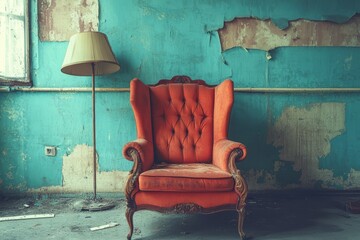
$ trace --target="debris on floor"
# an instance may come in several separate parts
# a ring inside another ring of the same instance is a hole
[[[345,207],[348,202],[359,202],[360,195],[330,195],[321,196],[300,194],[294,195],[254,194],[248,198],[252,202],[247,205],[244,226],[246,235],[257,240],[280,239],[289,240],[308,239],[355,239],[359,234],[360,214],[353,214],[349,209],[345,213]],[[85,195],[63,198],[54,196],[47,197],[35,196],[28,198],[20,198],[0,197],[0,217],[6,217],[55,213],[55,218],[34,219],[23,221],[0,221],[1,240],[33,239],[41,240],[52,239],[100,240],[109,239],[126,239],[129,229],[125,215],[127,201],[122,198],[110,198],[116,205],[112,210],[91,212],[87,211],[74,211],[74,203],[82,199],[86,199]],[[133,239],[160,240],[196,240],[200,239],[213,240],[227,240],[239,238],[237,228],[238,214],[235,210],[210,214],[163,214],[153,211],[139,211],[134,216],[134,230]],[[90,231],[91,227],[99,227],[112,223],[119,223],[118,226],[97,231]],[[29,209],[23,206],[28,203]],[[352,209],[357,205],[351,204]]]
[[[140,235],[141,234],[141,230],[139,228],[135,227],[134,232],[135,235]]]
[[[107,201],[102,199],[95,199],[97,200],[90,199],[92,200],[89,199],[85,200],[79,200],[74,203],[74,209],[80,211],[100,211],[107,210],[111,209],[115,207],[115,203],[111,201]]]
[[[23,220],[32,219],[47,218],[51,218],[55,217],[55,214],[34,214],[32,215],[28,215],[12,216],[4,217],[0,217],[0,222],[5,221]]]
[[[96,231],[105,229],[114,227],[119,225],[119,223],[113,222],[110,223],[105,225],[104,225],[96,227],[93,227],[89,229],[92,231]]]

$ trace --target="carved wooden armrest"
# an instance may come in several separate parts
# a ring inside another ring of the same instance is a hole
[[[153,143],[144,139],[137,139],[137,140],[127,143],[123,148],[123,156],[128,160],[134,161],[136,156],[134,154],[130,154],[134,151],[136,151],[143,164],[143,169],[141,170],[145,171],[151,168],[153,164],[154,160]],[[135,162],[134,165],[135,167]]]
[[[215,143],[214,150],[214,155],[213,164],[224,170],[229,172],[233,176],[235,183],[235,191],[239,197],[238,203],[237,205],[237,209],[243,211],[246,204],[246,201],[248,190],[247,184],[245,180],[242,176],[239,169],[237,167],[236,162],[245,158],[247,153],[246,148],[243,144],[226,139],[222,139]]]
[[[128,207],[134,208],[135,207],[134,203],[134,196],[137,191],[138,185],[137,181],[138,181],[139,176],[142,171],[142,162],[138,151],[134,148],[129,147],[128,149],[127,147],[126,153],[131,159],[134,163],[132,168],[129,173],[128,179],[125,188],[125,194],[127,201]]]
[[[242,199],[244,199],[244,202],[240,201],[243,204],[245,204],[245,199],[246,199],[248,190],[246,181],[245,180],[242,176],[239,169],[237,168],[236,163],[237,159],[241,158],[242,154],[241,150],[237,148],[231,152],[228,164],[229,171],[232,175],[235,181],[235,190],[239,196],[241,196]]]
[[[124,146],[123,150],[123,154],[125,158],[134,162],[133,166],[129,174],[127,182],[125,188],[125,194],[127,199],[128,205],[134,204],[133,198],[138,188],[138,183],[137,183],[140,173],[152,167],[153,161],[153,148],[152,143],[144,139],[138,139],[128,143]]]
[[[222,140],[217,141],[214,146],[213,155],[213,164],[222,169],[226,171],[230,172],[231,168],[230,167],[231,162],[230,160],[232,157],[235,166],[236,168],[235,161],[243,160],[246,157],[247,153],[245,145],[242,144],[237,142],[226,139],[222,139]]]

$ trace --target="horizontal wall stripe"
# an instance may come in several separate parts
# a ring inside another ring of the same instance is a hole
[[[249,93],[356,93],[360,92],[360,88],[234,88],[234,92]],[[82,88],[0,88],[0,92],[12,92],[16,91],[23,92],[90,92],[93,90],[90,88],[86,88],[80,87]],[[130,88],[96,88],[95,91],[98,92],[129,92]]]

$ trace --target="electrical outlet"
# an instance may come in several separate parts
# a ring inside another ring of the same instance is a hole
[[[48,156],[52,156],[52,157],[56,156],[56,147],[52,146],[45,146],[45,155]]]

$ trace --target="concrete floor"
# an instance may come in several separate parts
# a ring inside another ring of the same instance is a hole
[[[287,196],[269,197],[269,195],[251,196],[248,203],[247,214],[245,221],[245,230],[249,239],[264,240],[275,239],[290,240],[324,239],[351,240],[360,239],[360,214],[352,214],[347,212],[345,208],[345,202],[360,198],[341,196],[320,196],[304,197],[299,195]],[[108,239],[126,239],[128,228],[124,215],[125,203],[123,199],[114,199],[117,203],[116,207],[110,210],[98,212],[83,212],[73,209],[74,202],[78,200],[74,198],[20,199],[0,198],[0,217],[33,214],[55,213],[55,218],[9,221],[0,222],[0,239],[4,240],[43,239]],[[147,211],[138,211],[134,216],[135,232],[132,239],[145,240],[176,239],[212,239],[216,240],[239,239],[236,228],[237,214],[233,212],[225,212],[208,215],[180,215],[172,214],[168,215]],[[92,232],[90,228],[106,224],[114,221],[120,226]],[[30,207],[23,207],[27,203]]]

